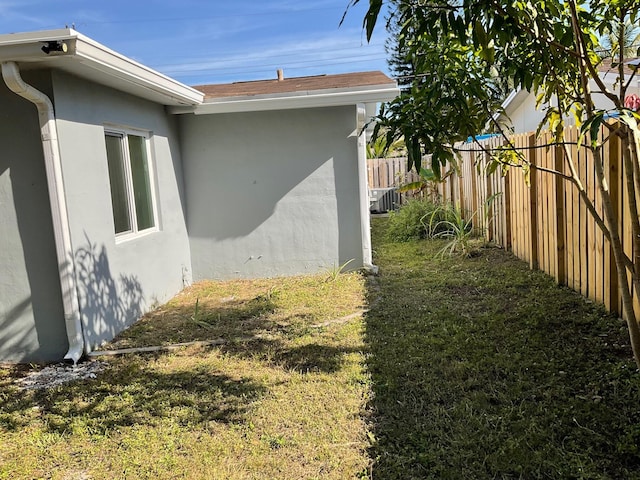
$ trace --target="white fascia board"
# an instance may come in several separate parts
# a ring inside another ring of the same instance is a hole
[[[31,44],[35,42],[40,42],[64,40],[75,38],[78,34],[75,30],[69,29],[57,29],[53,30],[46,30],[31,32],[4,34],[0,35],[0,47],[11,46],[23,44]]]
[[[75,36],[70,29],[59,29],[34,32],[7,34],[0,35],[0,61],[29,62],[43,62],[47,63],[57,56],[69,55],[73,53]],[[50,55],[46,55],[41,49],[44,44],[52,41],[66,41],[69,49],[66,53],[61,53],[55,52]]]
[[[288,94],[270,95],[247,97],[234,97],[220,98],[192,107],[171,107],[169,111],[175,114],[193,113],[197,115],[265,111],[355,105],[362,103],[374,103],[390,101],[399,96],[399,89],[395,86],[384,85],[378,87],[362,89],[324,90],[304,92],[295,92]]]
[[[502,109],[507,113],[511,112],[521,105],[524,100],[530,95],[529,91],[519,88],[519,89],[512,91],[510,95],[503,101],[502,105]]]
[[[168,105],[196,105],[202,103],[204,95],[200,92],[112,50],[72,29],[60,29],[32,32],[0,35],[0,61],[14,61],[22,65],[39,65],[45,68],[59,69],[122,91]],[[44,44],[53,41],[64,41],[68,47],[66,52],[51,52],[48,56],[41,49]]]
[[[114,77],[136,86],[151,90],[171,100],[171,104],[177,103],[181,104],[194,105],[202,103],[204,95],[200,92],[112,50],[97,42],[81,34],[77,33],[76,49],[75,54],[82,62],[106,75]]]

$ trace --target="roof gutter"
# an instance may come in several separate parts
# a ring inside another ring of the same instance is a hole
[[[372,88],[354,88],[342,91],[330,90],[325,90],[301,92],[292,92],[284,94],[219,98],[207,100],[202,104],[188,107],[180,106],[169,107],[169,112],[173,114],[186,114],[191,113],[198,115],[266,111],[292,109],[326,107],[342,106],[391,101],[400,93],[396,85],[383,85]]]
[[[75,363],[81,358],[85,349],[73,263],[68,257],[73,254],[62,172],[54,110],[52,102],[44,93],[25,83],[15,62],[2,62],[2,76],[9,89],[37,106],[51,208],[56,250],[62,294],[66,329],[69,346],[69,350],[64,358]]]
[[[356,105],[357,125],[356,129],[357,141],[358,175],[359,201],[360,205],[362,254],[363,266],[366,271],[374,274],[378,274],[378,267],[373,264],[372,257],[371,231],[370,222],[370,210],[367,167],[366,142],[367,144],[366,134],[367,110],[364,104]]]

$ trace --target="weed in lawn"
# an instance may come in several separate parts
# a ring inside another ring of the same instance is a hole
[[[340,265],[335,264],[330,268],[328,270],[326,281],[330,282],[334,282],[338,279],[339,275],[343,273],[348,265],[356,259],[352,259],[348,260]]]
[[[470,256],[472,252],[470,247],[472,236],[472,224],[475,214],[468,218],[464,218],[460,207],[444,206],[438,206],[430,215],[426,224],[424,218],[422,221],[427,232],[427,237],[433,239],[442,239],[447,240],[443,248],[439,251],[439,255],[450,255],[459,254],[463,256]]]
[[[193,314],[190,318],[197,326],[210,329],[213,328],[212,324],[204,320],[202,317],[201,311],[199,307],[199,298],[197,298],[196,301]]]

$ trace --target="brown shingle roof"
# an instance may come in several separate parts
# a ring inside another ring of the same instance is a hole
[[[242,82],[238,82],[227,84],[202,85],[193,87],[205,94],[205,99],[242,96],[249,96],[279,94],[332,89],[344,89],[370,86],[396,84],[393,80],[380,71],[371,71],[354,73],[286,78],[282,80],[266,80]]]
[[[602,60],[598,66],[597,70],[602,73],[618,74],[618,65],[613,66],[612,58],[607,58]],[[634,71],[629,65],[630,62],[636,64],[640,59],[636,58],[634,59],[629,59],[625,60],[624,71],[624,75],[632,75]]]

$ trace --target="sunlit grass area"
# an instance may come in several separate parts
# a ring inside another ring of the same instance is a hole
[[[126,348],[221,338],[230,340],[227,344],[211,347],[194,346],[167,353],[139,354],[102,358],[109,366],[95,378],[42,391],[20,391],[12,382],[25,368],[7,367],[0,373],[2,403],[0,407],[0,478],[110,479],[119,478],[203,478],[224,479],[257,478],[352,478],[366,471],[368,441],[362,415],[369,393],[364,364],[361,318],[320,328],[311,326],[358,312],[364,305],[364,280],[358,273],[252,281],[204,282],[193,286],[149,315],[105,348]]]

